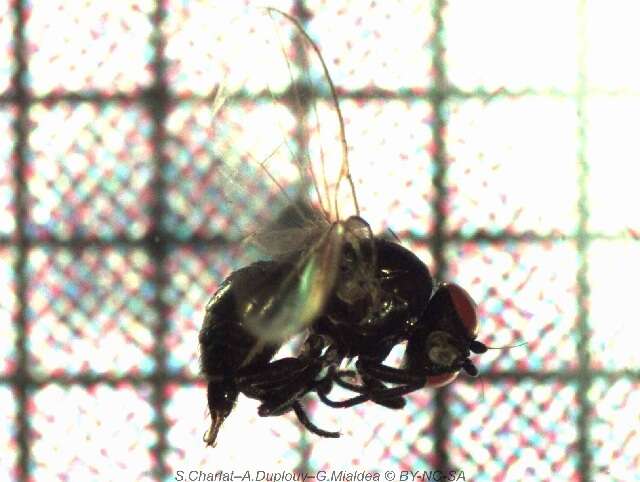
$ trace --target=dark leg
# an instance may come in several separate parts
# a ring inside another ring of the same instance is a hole
[[[281,415],[293,409],[298,419],[302,425],[313,433],[323,437],[336,438],[340,436],[339,432],[332,432],[321,429],[310,421],[303,409],[298,399],[304,394],[304,391],[300,392],[300,390],[292,389],[289,392],[271,393],[269,397],[274,397],[264,401],[258,410],[258,414],[263,417],[270,416],[276,416]]]
[[[321,391],[318,391],[318,395],[321,401],[325,404],[333,408],[345,408],[352,407],[359,404],[370,400],[369,396],[364,394],[354,397],[350,399],[339,401],[334,401],[327,398],[326,394]]]
[[[350,407],[364,402],[368,400],[365,394],[366,390],[364,387],[346,382],[341,380],[341,376],[354,376],[356,372],[350,371],[335,371],[333,368],[316,386],[316,391],[321,401],[332,408],[341,408]],[[332,400],[327,397],[327,394],[331,391],[334,381],[344,388],[351,390],[357,393],[361,393],[361,395],[347,400],[337,402]]]
[[[422,388],[425,385],[422,384],[418,385],[401,385],[393,387],[388,387],[383,390],[371,392],[370,395],[373,402],[379,403],[384,400],[390,399],[392,400],[398,397],[406,395]]]
[[[374,364],[358,362],[357,367],[359,372],[366,376],[374,378],[383,382],[388,383],[425,386],[426,382],[426,375],[423,373],[417,373],[404,369],[391,367],[381,364]]]
[[[400,409],[404,408],[406,401],[400,397],[394,398],[381,398],[374,396],[372,396],[371,400],[376,403],[391,409]],[[377,393],[388,393],[388,391],[393,389],[388,387],[378,380],[370,378],[364,378],[363,380],[367,388],[367,392],[370,396]]]
[[[394,387],[386,387],[385,389],[377,391],[371,391],[346,400],[338,401],[338,402],[328,399],[324,393],[318,392],[319,397],[323,403],[334,408],[346,408],[354,406],[367,401],[371,401],[387,407],[388,408],[394,408],[391,405],[395,404],[397,399],[402,396],[420,389],[424,386],[422,385],[402,385]],[[401,399],[403,403],[402,408],[405,400]],[[391,403],[385,404],[388,400]]]
[[[389,389],[386,385],[377,379],[367,375],[365,372],[363,375],[363,379],[364,385],[357,385],[344,381],[342,377],[354,375],[355,373],[351,371],[340,371],[335,374],[334,379],[338,385],[346,389],[365,395],[370,395],[373,393],[382,393]],[[402,409],[405,405],[406,402],[403,398],[399,397],[395,399],[388,399],[374,399],[370,398],[370,400],[381,405],[391,409]],[[325,395],[329,392],[327,391]]]
[[[368,364],[360,361],[357,365],[358,370],[362,375],[365,384],[361,386],[345,382],[341,377],[350,375],[350,372],[337,372],[331,376],[338,385],[361,394],[350,399],[339,401],[333,401],[327,397],[328,389],[318,390],[319,397],[323,403],[335,408],[345,408],[354,406],[369,400],[392,409],[398,409],[403,407],[405,402],[402,396],[422,388],[425,384],[425,376],[401,369],[390,367],[380,364]],[[401,384],[394,387],[387,387],[383,383],[390,383]]]
[[[339,438],[341,433],[337,432],[332,432],[321,429],[311,422],[304,410],[297,399],[292,405],[292,407],[298,419],[303,426],[313,433],[322,437],[331,438]]]
[[[372,399],[377,402],[384,400],[392,399],[396,396],[401,396],[423,388],[426,383],[426,376],[422,373],[416,373],[408,370],[391,367],[381,364],[373,364],[359,363],[358,368],[364,376],[373,378],[382,382],[399,384],[399,386],[389,388],[379,391],[375,391],[370,394]]]
[[[239,370],[235,376],[235,382],[240,389],[249,386],[256,388],[271,388],[281,385],[286,385],[299,376],[310,366],[295,358],[285,358],[268,363],[263,368],[251,367]]]
[[[257,399],[262,402],[258,409],[258,415],[262,417],[282,415],[292,409],[303,426],[312,432],[323,437],[338,438],[340,433],[327,431],[318,427],[310,421],[299,402],[299,398],[312,391],[317,383],[315,379],[319,368],[314,364],[305,362],[297,358],[286,358],[269,363],[266,367],[256,370],[252,370],[236,377],[242,393],[249,397]]]
[[[391,409],[402,409],[405,405],[405,401],[400,397],[393,399],[388,399],[384,397],[373,399],[370,394],[377,393],[384,393],[389,388],[378,380],[363,375],[363,385],[359,385],[348,382],[342,379],[346,377],[353,378],[357,373],[350,370],[343,370],[337,371],[333,370],[315,387],[321,401],[332,408],[345,408],[354,406],[369,400]],[[360,394],[362,396],[357,396],[346,400],[338,401],[331,400],[328,396],[332,388],[333,382],[346,389]]]
[[[312,391],[315,384],[314,380],[315,370],[300,373],[296,376],[290,378],[286,384],[283,384],[266,389],[262,388],[257,398],[262,402],[258,410],[259,416],[276,416],[285,413],[291,409],[293,403],[310,391]],[[244,387],[242,392],[250,396],[255,387]]]

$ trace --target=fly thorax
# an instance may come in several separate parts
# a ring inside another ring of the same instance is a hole
[[[344,224],[345,236],[336,293],[341,300],[351,305],[364,301],[377,306],[379,302],[377,298],[379,289],[379,281],[376,277],[375,245],[367,233],[370,233],[369,227],[360,218],[349,218]]]
[[[402,299],[398,298],[395,294],[386,292],[378,285],[371,291],[376,295],[371,299],[366,319],[371,325],[375,325],[386,322],[390,316],[394,315],[394,313],[402,313],[408,311],[408,303]]]
[[[349,304],[353,304],[366,298],[369,293],[369,286],[367,281],[365,278],[356,276],[352,273],[346,279],[342,279],[338,284],[336,295],[343,301]]]

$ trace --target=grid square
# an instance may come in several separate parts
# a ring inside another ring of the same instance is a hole
[[[18,469],[17,465],[19,453],[16,438],[17,426],[16,422],[17,410],[15,394],[11,387],[0,385],[0,407],[2,407],[0,414],[0,459],[2,462],[0,465],[0,480],[12,481],[13,480],[18,480]]]
[[[30,252],[27,264],[29,283],[27,291],[28,306],[27,317],[31,363],[29,369],[37,376],[103,374],[118,376],[150,373],[154,369],[153,352],[156,320],[154,302],[156,289],[153,283],[154,264],[143,250],[110,248],[88,248],[78,251],[54,248],[36,248]]]
[[[220,2],[169,0],[166,2],[167,16],[162,25],[162,32],[166,40],[165,55],[167,59],[167,80],[170,87],[178,96],[204,96],[209,94],[221,83],[232,93],[244,88],[253,95],[268,85],[276,92],[283,92],[291,82],[290,72],[282,54],[295,31],[291,23],[276,15],[270,16],[259,7],[267,5],[291,14],[293,0],[276,0],[272,1],[248,0],[241,2]]]
[[[92,481],[121,480],[154,481],[151,472],[155,463],[152,453],[152,447],[157,441],[157,435],[153,428],[154,412],[149,400],[152,393],[147,386],[136,387],[122,383],[115,386],[99,385],[89,387],[49,385],[32,393],[31,412],[32,456],[31,477],[35,480],[73,480]]]
[[[552,0],[487,0],[480,2],[472,0],[450,0],[443,9],[446,51],[445,58],[447,74],[452,84],[461,89],[471,91],[482,89],[492,91],[503,88],[513,91],[529,89],[556,89],[571,91],[576,87],[578,66],[578,1],[574,0],[559,2]]]
[[[12,10],[12,2],[4,2],[0,7],[0,95],[9,89],[14,68],[13,41],[12,37],[15,26],[15,18]]]
[[[25,32],[29,57],[28,61],[29,85],[35,96],[59,92],[94,90],[107,94],[119,92],[130,92],[149,85],[152,79],[150,66],[152,58],[151,41],[152,26],[151,17],[156,2],[150,0],[125,0],[117,2],[85,2],[72,4],[63,0],[30,0],[27,5],[28,19]]]
[[[364,102],[358,101],[342,101],[341,108],[346,125],[346,133],[349,150],[349,162],[355,184],[361,215],[371,226],[374,233],[381,233],[388,228],[401,235],[407,233],[417,237],[426,235],[433,230],[433,213],[431,207],[435,197],[433,182],[434,167],[431,153],[434,149],[432,128],[433,110],[428,102],[417,100],[407,102],[400,100],[373,101]],[[339,141],[324,141],[325,156],[332,159],[341,159]],[[313,128],[309,126],[308,131],[312,132]]]
[[[464,471],[468,480],[493,482],[523,480],[579,480],[577,448],[578,435],[577,428],[578,405],[576,384],[523,381],[516,383],[507,382],[484,384],[484,402],[476,384],[470,385],[459,382],[454,384],[448,392],[447,404],[452,422],[452,431],[448,446],[448,452],[453,466]]]
[[[17,338],[16,313],[18,306],[18,302],[16,294],[15,274],[14,270],[15,264],[15,250],[10,248],[0,247],[0,292],[2,295],[0,298],[0,375],[8,375],[14,371],[16,362],[15,343]]]
[[[640,436],[637,422],[640,418],[640,382],[623,379],[612,381],[600,379],[591,385],[588,395],[589,400],[592,405],[593,418],[589,431],[594,450],[593,455],[593,470],[597,480],[624,481],[637,480],[640,463]]]
[[[217,444],[213,450],[204,444],[203,437],[211,422],[208,415],[206,389],[204,385],[170,385],[167,389],[166,415],[169,427],[167,437],[169,449],[165,459],[171,473],[175,474],[177,470],[185,470],[185,478],[188,470],[201,471],[214,474],[219,471],[232,471],[243,474],[249,469],[254,475],[256,470],[293,472],[302,462],[299,447],[304,443],[301,439],[300,426],[292,413],[274,417],[257,417],[257,402],[241,396],[233,411],[223,424],[218,435]]]
[[[222,282],[233,270],[234,265],[239,257],[239,247],[228,249],[219,249],[188,247],[182,247],[171,250],[165,269],[170,283],[163,291],[162,298],[169,308],[168,313],[169,326],[165,344],[168,356],[167,362],[170,373],[183,373],[195,377],[200,375],[198,335],[204,318],[206,304]]]
[[[375,88],[394,91],[411,89],[418,92],[424,92],[433,85],[431,40],[434,34],[434,25],[430,12],[431,6],[428,2],[416,0],[401,0],[378,2],[363,0],[352,2],[329,2],[325,0],[312,0],[304,3],[314,15],[305,27],[309,34],[318,44],[336,87],[349,91]]]
[[[575,299],[577,288],[578,252],[573,242],[555,241],[557,242],[523,243],[506,242],[451,245],[445,252],[450,268],[449,279],[458,283],[468,291],[477,304],[480,323],[479,340],[491,347],[505,347],[526,342],[526,346],[521,347],[490,350],[477,358],[480,372],[503,370],[534,371],[566,370],[577,367],[577,335],[576,330],[577,306]]]
[[[11,107],[3,107],[0,107],[0,131],[3,135],[4,140],[0,145],[0,238],[10,237],[15,233],[16,223],[15,189],[14,185],[13,176],[16,168],[13,153],[15,145],[14,133],[12,127],[12,123],[15,119],[15,109]]]
[[[309,399],[305,406],[321,427],[346,431],[340,441],[320,440],[303,429],[293,416],[259,418],[255,401],[242,398],[223,430],[216,450],[205,449],[202,436],[207,427],[205,387],[188,384],[197,371],[197,335],[206,299],[244,254],[227,248],[205,248],[232,233],[231,224],[247,227],[274,191],[259,180],[243,193],[266,192],[259,200],[224,204],[203,138],[214,139],[211,117],[197,112],[198,121],[167,132],[181,138],[151,138],[151,124],[141,109],[128,122],[145,133],[95,150],[97,136],[74,131],[54,162],[47,159],[49,136],[75,123],[62,114],[34,135],[31,131],[44,110],[73,110],[56,99],[88,88],[86,95],[112,110],[111,94],[123,111],[133,108],[122,97],[138,97],[151,83],[168,81],[175,103],[194,113],[190,95],[206,95],[221,82],[251,74],[229,104],[236,109],[237,130],[223,139],[232,146],[245,129],[249,138],[271,124],[264,119],[244,125],[247,113],[261,98],[240,105],[263,85],[272,56],[236,64],[233,43],[245,34],[238,32],[229,51],[220,49],[220,20],[197,9],[213,2],[147,1],[137,11],[130,0],[112,8],[86,3],[70,11],[69,2],[33,0],[0,7],[0,118],[0,132],[7,132],[0,154],[0,279],[5,295],[0,303],[0,356],[7,355],[0,369],[0,401],[5,417],[0,478],[17,479],[16,411],[27,408],[26,418],[44,430],[42,438],[33,430],[26,462],[32,479],[173,480],[179,468],[246,468],[249,451],[255,469],[291,470],[331,466],[332,459],[351,469],[355,460],[377,468],[434,468],[437,439],[446,444],[452,459],[473,480],[557,479],[634,480],[640,462],[636,428],[619,422],[638,419],[638,361],[632,301],[638,246],[626,233],[640,233],[635,163],[640,71],[633,59],[638,8],[634,0],[552,2],[548,0],[419,2],[420,16],[406,20],[415,2],[336,2],[283,0],[275,6],[302,16],[323,49],[332,74],[346,96],[347,136],[366,218],[372,220],[378,232],[389,226],[435,268],[425,243],[437,220],[445,220],[445,232],[432,246],[435,259],[447,258],[451,276],[480,297],[481,339],[494,346],[529,342],[528,346],[480,355],[492,394],[483,401],[480,384],[453,383],[443,408],[432,403],[432,390],[412,394],[404,411],[388,411],[370,403],[345,411],[331,410]],[[15,313],[20,303],[25,303],[27,352],[44,353],[30,374],[66,383],[74,377],[102,380],[90,388],[45,386],[25,407],[16,407],[15,388],[33,382],[15,371]],[[180,247],[160,237],[143,250],[167,250],[161,286],[154,286],[152,251],[119,249],[146,236],[153,225],[147,206],[158,206],[158,195],[169,237],[179,237]],[[102,169],[90,154],[118,151],[118,167],[126,157],[150,159],[149,139],[165,147],[169,163],[156,173],[153,166]],[[118,303],[133,313],[112,331],[134,340],[137,355],[108,362],[110,340],[95,306],[119,321]],[[577,419],[585,409],[576,399],[578,364],[576,309],[588,318],[590,338],[578,348],[589,351],[592,365],[578,368],[587,374],[589,418]],[[16,183],[16,159],[24,154],[12,124],[18,115],[27,135],[25,164],[26,187]],[[166,412],[147,403],[151,389],[118,384],[113,378],[137,379],[154,378],[153,399],[167,396]],[[8,91],[14,67],[27,57],[27,98]],[[16,256],[27,253],[25,300],[16,300]],[[439,114],[451,107],[442,127],[429,107],[394,99],[427,95]],[[459,100],[469,95],[483,97],[495,88],[527,95],[518,101],[497,95],[484,102]],[[268,76],[277,98],[297,77],[293,74]],[[168,338],[150,340],[159,314],[170,317]],[[74,247],[86,240],[117,248],[86,250],[41,248],[42,244]],[[456,243],[470,237],[507,239],[514,234],[524,243]],[[509,108],[491,109],[495,102],[525,106],[500,122],[487,122]],[[444,170],[448,199],[442,205],[431,180]],[[305,144],[308,126],[294,122],[293,150]],[[118,408],[134,406],[137,414],[111,417],[99,400]],[[106,393],[124,388],[144,401],[136,406],[127,395],[116,401]],[[158,54],[158,64],[168,66],[164,79],[153,79],[152,56]],[[453,92],[432,90],[434,76],[451,81]],[[396,35],[393,24],[412,21],[416,29]],[[151,353],[166,355],[169,370],[154,365]],[[458,431],[435,430],[432,423],[443,418]],[[71,444],[88,449],[88,457],[63,445],[71,431]],[[109,252],[122,258],[109,265],[95,260]],[[530,382],[500,383],[495,380],[527,379],[526,371],[537,372]],[[588,242],[582,253],[564,235]],[[553,383],[549,369],[575,384]],[[433,125],[440,126],[443,143],[432,141]],[[23,12],[27,31],[14,22],[16,12]],[[82,391],[86,395],[81,410],[71,399]],[[31,52],[22,52],[16,35],[24,37]],[[197,21],[187,24],[179,18],[186,10]],[[538,244],[538,235],[564,241]],[[125,454],[139,439],[146,448]],[[31,94],[53,96],[42,105]],[[291,62],[301,60],[294,48],[288,50]],[[578,293],[587,295],[587,303],[577,307]],[[281,26],[285,44],[293,31]],[[400,181],[416,169],[408,187]],[[86,370],[95,358],[99,372]],[[154,53],[151,38],[164,48]],[[61,403],[64,422],[55,419]],[[170,449],[157,442],[166,435]],[[128,436],[114,435],[123,425]],[[158,173],[166,182],[151,183]],[[390,202],[392,191],[403,200]],[[434,38],[443,48],[432,51]],[[38,140],[40,152],[29,151]],[[593,473],[577,473],[588,465]],[[24,198],[26,210],[15,207]]]
[[[521,98],[501,97],[486,103],[479,100],[468,100],[449,103],[448,124],[446,138],[448,154],[448,209],[447,228],[451,231],[461,231],[466,237],[480,231],[493,234],[531,231],[541,235],[556,234],[570,234],[575,232],[578,206],[577,119],[573,102],[559,98],[526,96]]]
[[[589,350],[593,367],[610,370],[640,369],[640,355],[637,342],[638,338],[637,303],[638,292],[636,283],[630,281],[629,274],[640,272],[640,243],[627,240],[598,240],[591,243],[587,252],[588,278],[590,289],[590,298],[587,312],[590,331]]]
[[[605,2],[589,0],[586,3],[586,26],[585,37],[586,69],[586,79],[590,88],[609,90],[625,90],[640,94],[640,66],[633,59],[637,57],[637,51],[636,47],[640,42],[640,33],[637,27],[638,20],[640,16],[640,4],[634,0],[616,0]]]
[[[151,186],[154,165],[150,143],[151,124],[147,115],[137,108],[109,103],[100,107],[86,103],[73,105],[61,103],[50,109],[45,105],[37,105],[31,111],[33,126],[29,140],[31,155],[27,162],[26,182],[28,191],[29,218],[26,227],[29,235],[36,238],[110,238],[120,235],[139,238],[146,234],[152,223],[150,210],[153,197]]]
[[[638,189],[638,179],[640,179],[640,148],[638,142],[637,120],[640,116],[640,96],[599,96],[590,96],[586,108],[587,113],[586,151],[589,164],[588,188],[589,202],[589,229],[605,234],[624,234],[629,228],[640,230],[640,216],[637,208],[640,204],[640,193]]]

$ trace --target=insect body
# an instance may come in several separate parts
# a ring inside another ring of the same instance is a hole
[[[245,326],[245,321],[234,297],[234,285],[240,283],[260,296],[261,289],[280,285],[291,269],[290,264],[279,262],[259,262],[235,272],[227,279],[209,303],[200,336],[202,369],[208,380],[207,393],[212,422],[206,441],[213,444],[221,424],[231,411],[239,393],[260,400],[259,416],[277,416],[293,410],[303,425],[320,436],[335,437],[339,434],[321,429],[308,419],[300,403],[302,396],[315,391],[324,403],[333,407],[349,407],[369,400],[395,410],[404,407],[403,395],[427,386],[438,386],[451,382],[461,369],[474,376],[478,373],[468,358],[470,351],[481,354],[486,348],[474,339],[477,334],[477,321],[473,300],[457,285],[442,284],[432,297],[432,281],[428,269],[414,254],[393,242],[376,237],[374,246],[377,262],[375,282],[380,300],[378,311],[370,313],[370,300],[346,301],[341,293],[351,281],[354,260],[351,252],[341,256],[341,275],[323,311],[311,325],[308,336],[298,356],[271,361],[280,345],[261,342]],[[408,340],[404,365],[401,369],[387,366],[382,363],[393,347]],[[334,382],[360,395],[348,400],[335,402],[326,397]],[[356,367],[363,384],[352,384],[344,379],[352,373],[339,368],[344,359],[357,359]]]
[[[234,289],[240,283],[245,290],[254,292],[256,302],[276,289],[291,271],[291,264],[286,262],[258,262],[235,272],[226,280],[209,302],[200,336],[202,370],[208,381],[207,392],[212,424],[206,438],[207,444],[213,444],[221,424],[231,411],[240,392],[263,403],[258,411],[261,416],[274,416],[293,410],[304,425],[317,434],[330,437],[338,434],[321,430],[308,420],[298,400],[303,396],[322,387],[325,392],[333,381],[342,359],[358,357],[382,361],[395,345],[409,336],[424,309],[431,292],[431,278],[425,265],[410,252],[399,245],[382,239],[375,239],[373,246],[378,263],[377,276],[364,286],[376,285],[378,311],[371,312],[372,303],[368,296],[355,296],[359,289],[352,286],[360,262],[348,245],[344,249],[350,253],[341,256],[340,276],[323,311],[309,328],[309,335],[297,357],[271,361],[281,345],[260,340],[245,326],[247,318],[238,305]],[[365,383],[372,391],[387,388],[373,379],[365,377]],[[380,401],[379,403],[396,408],[400,401]],[[244,298],[245,306],[252,304]]]
[[[428,269],[414,254],[393,241],[374,236],[368,223],[361,218],[348,160],[344,124],[334,87],[318,48],[295,19],[272,8],[266,11],[291,22],[302,44],[311,49],[310,58],[318,61],[330,93],[342,158],[332,169],[322,153],[318,159],[295,155],[295,148],[285,141],[263,158],[226,151],[214,157],[212,169],[237,192],[242,182],[241,169],[247,162],[274,181],[287,207],[270,219],[261,230],[249,232],[246,238],[270,260],[253,263],[231,274],[208,303],[200,335],[201,367],[206,380],[211,426],[204,441],[213,446],[222,423],[230,413],[240,393],[260,401],[259,416],[276,416],[293,410],[304,427],[321,436],[336,437],[340,434],[320,429],[309,420],[300,403],[301,397],[316,391],[321,401],[332,407],[349,407],[369,400],[395,410],[404,407],[404,395],[427,385],[436,386],[451,382],[462,368],[473,376],[477,371],[469,359],[470,352],[481,353],[486,347],[475,340],[478,331],[474,303],[458,285],[441,285],[433,294],[433,282]],[[292,170],[298,173],[293,196],[274,177],[267,162],[283,154],[291,160]],[[317,87],[303,77],[291,86],[296,111],[306,111],[302,104]],[[291,357],[272,360],[281,346],[294,335],[307,334],[301,349]],[[407,343],[403,365],[398,368],[383,364],[390,351],[401,343]],[[333,401],[327,396],[335,383],[358,394],[349,400]],[[221,110],[226,94],[221,87],[214,103],[214,114],[221,112],[214,124],[223,132],[226,118]],[[230,200],[242,205],[250,195],[251,187]],[[327,130],[312,102],[316,130]],[[355,372],[343,368],[343,361],[355,360]],[[271,215],[271,206],[264,205],[262,212]]]

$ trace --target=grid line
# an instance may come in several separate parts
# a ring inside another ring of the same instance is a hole
[[[164,219],[165,206],[164,202],[166,191],[163,173],[167,162],[164,148],[166,139],[165,124],[170,99],[166,82],[166,63],[164,55],[165,42],[160,29],[165,15],[164,2],[158,1],[153,16],[153,47],[154,55],[152,63],[153,73],[153,85],[148,96],[146,105],[151,114],[153,125],[152,143],[155,168],[153,183],[154,200],[152,207],[152,216],[155,221],[152,234],[148,239],[147,251],[155,265],[155,277],[154,282],[156,289],[154,302],[158,325],[153,352],[156,374],[154,378],[152,400],[156,414],[154,421],[158,440],[153,448],[156,464],[155,470],[157,479],[161,480],[169,474],[169,469],[164,458],[168,448],[167,439],[168,426],[164,413],[166,398],[167,377],[166,370],[167,356],[164,342],[168,329],[168,309],[162,297],[163,288],[168,282],[165,266],[168,248],[163,231],[161,219]]]
[[[439,0],[434,3],[432,14],[435,26],[432,45],[433,54],[434,89],[429,99],[434,111],[433,143],[435,147],[433,157],[435,168],[433,179],[433,184],[435,192],[435,201],[434,212],[435,216],[434,233],[431,247],[435,267],[431,269],[433,277],[437,280],[446,279],[445,243],[444,238],[445,234],[446,212],[445,204],[447,195],[446,182],[446,147],[443,135],[446,122],[443,110],[446,100],[445,90],[448,83],[445,66],[443,38],[444,32],[444,22],[442,17],[443,1]],[[446,444],[448,437],[449,423],[449,415],[446,398],[448,387],[444,387],[436,392],[435,399],[435,424],[434,429],[435,447],[437,466],[445,470],[450,470],[450,464]]]
[[[15,379],[17,383],[13,387],[17,400],[17,423],[18,469],[21,480],[27,481],[31,454],[29,440],[28,411],[28,393],[30,378],[28,370],[28,359],[26,329],[27,280],[26,275],[26,263],[29,241],[25,227],[25,220],[27,220],[25,171],[28,133],[28,116],[29,92],[24,83],[27,73],[25,33],[25,15],[23,2],[16,2],[14,13],[16,22],[13,37],[15,44],[15,69],[12,81],[12,87],[18,112],[14,126],[15,140],[15,161],[14,182],[16,210],[17,255],[15,267],[17,299],[18,305],[15,319],[18,327],[18,334],[16,342],[16,358]]]
[[[576,97],[576,102],[578,121],[578,160],[579,170],[578,187],[579,191],[578,210],[579,215],[578,226],[577,246],[579,258],[579,264],[577,276],[578,290],[576,298],[578,316],[577,321],[579,336],[578,344],[579,372],[577,379],[579,386],[577,395],[579,404],[578,425],[578,438],[580,473],[585,474],[591,474],[592,463],[590,451],[589,416],[591,409],[587,395],[593,379],[589,369],[591,361],[588,349],[589,332],[587,314],[582,307],[586,306],[589,297],[588,264],[587,252],[589,243],[587,222],[589,217],[588,196],[586,189],[589,172],[586,156],[586,93],[587,89],[586,74],[586,47],[585,43],[586,21],[586,5],[585,0],[580,0],[578,13],[579,23],[578,36],[579,34],[578,86]]]
[[[313,100],[313,96],[317,96],[316,92],[309,93],[305,92],[301,95],[298,102],[296,101],[293,87],[288,91],[291,95],[289,99],[288,107],[293,110],[297,125],[295,135],[297,141],[301,149],[300,152],[305,152],[308,147],[309,141],[306,130],[302,127],[304,117],[309,108],[310,104]],[[296,470],[300,472],[308,472],[312,469],[309,465],[309,459],[311,443],[305,430],[301,430],[299,437],[299,450],[301,454],[300,461]],[[293,5],[292,15],[299,20],[301,26],[306,30],[311,13],[306,9],[304,0],[296,0]],[[299,32],[296,32],[293,44],[295,47],[293,62],[300,64],[305,62],[304,40]]]

